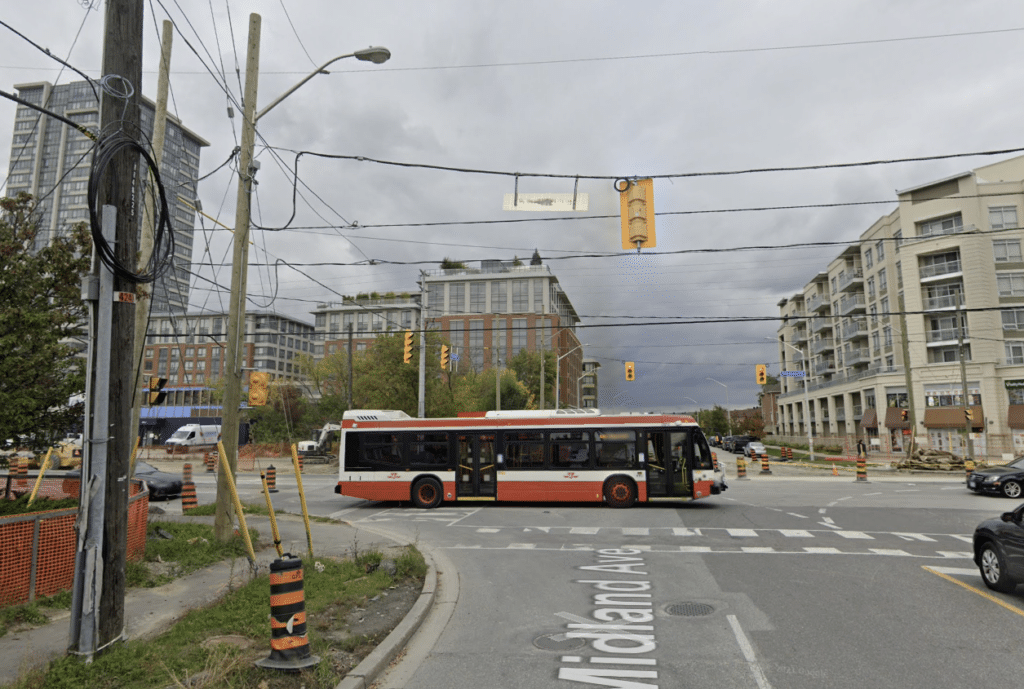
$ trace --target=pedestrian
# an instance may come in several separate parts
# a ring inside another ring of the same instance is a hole
[[[866,458],[867,455],[866,450],[866,446],[863,439],[858,439],[857,446],[857,454],[858,458]]]

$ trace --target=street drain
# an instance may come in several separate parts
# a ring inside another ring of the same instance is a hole
[[[574,650],[582,647],[586,645],[586,640],[579,638],[567,638],[565,633],[554,633],[540,636],[534,639],[533,644],[538,648],[543,650],[562,651]]]
[[[714,613],[714,607],[708,604],[695,602],[682,602],[668,605],[665,610],[668,614],[678,616],[688,616],[693,617],[710,615]]]

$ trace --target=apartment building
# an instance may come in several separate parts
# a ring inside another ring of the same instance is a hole
[[[87,190],[94,142],[79,131],[20,104],[16,110],[6,194],[12,197],[24,191],[39,200],[38,210],[44,232],[41,242],[45,242],[74,223],[88,222]],[[175,117],[168,115],[160,175],[167,194],[175,243],[174,264],[153,286],[153,312],[185,314],[189,301],[189,280],[192,261],[196,190],[201,149],[210,144],[184,127]],[[99,104],[90,83],[82,81],[55,86],[45,81],[14,86],[20,98],[94,130],[99,128]],[[140,124],[146,137],[152,136],[155,113],[155,103],[143,97],[141,101]]]
[[[227,313],[194,312],[181,316],[168,314],[154,315],[149,324],[143,358],[143,377],[157,376],[165,378],[174,400],[183,399],[182,404],[194,403],[188,392],[198,393],[209,388],[224,372],[227,332]],[[314,348],[314,326],[295,318],[266,311],[246,312],[242,356],[243,386],[247,386],[251,370],[267,372],[271,380],[296,381],[302,379],[297,360],[300,355],[312,356]]]
[[[399,294],[389,293],[382,295],[357,295],[352,301],[319,303],[313,312],[316,342],[313,355],[318,359],[340,352],[347,352],[350,346],[354,352],[365,351],[378,335],[409,329],[420,330],[420,295],[407,292]]]
[[[600,367],[600,363],[594,359],[586,358],[582,362],[583,371],[578,381],[580,388],[578,392],[581,408],[598,408],[598,370]]]
[[[851,443],[866,437],[872,450],[901,451],[912,438],[916,445],[965,454],[969,437],[976,457],[997,461],[1007,454],[1024,452],[1024,258],[1021,253],[1020,220],[1024,205],[1024,157],[1017,157],[897,192],[898,208],[878,220],[793,296],[780,301],[779,354],[783,372],[778,405],[778,434],[785,436],[834,436]]]

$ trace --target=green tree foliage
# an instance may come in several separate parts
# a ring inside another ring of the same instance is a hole
[[[529,408],[539,408],[540,392],[540,370],[541,356],[545,356],[544,365],[545,389],[544,394],[545,407],[554,408],[554,388],[556,373],[556,353],[551,350],[540,352],[533,352],[523,349],[509,360],[508,368],[514,372],[517,379],[525,385],[534,401],[534,406]],[[503,390],[502,403],[503,408],[512,408],[505,406],[504,388]]]
[[[84,225],[63,232],[45,247],[37,248],[47,236],[34,213],[34,203],[30,195],[22,193],[15,198],[0,198],[0,363],[0,440],[25,436],[32,440],[26,444],[38,450],[82,424],[82,405],[68,406],[69,397],[85,391],[84,369],[86,361],[77,354],[82,350],[85,312],[80,292],[81,278],[88,269],[91,255],[91,239]]]
[[[308,431],[322,427],[327,422],[339,423],[347,407],[349,377],[348,366],[348,355],[346,351],[329,353],[318,361],[305,354],[299,356],[295,363],[306,382],[306,393],[310,401],[305,418],[305,428],[300,429],[304,438],[309,435]]]
[[[292,385],[270,385],[268,403],[262,406],[254,407],[247,412],[250,423],[251,441],[258,443],[287,442],[292,443],[307,439],[310,434],[305,430],[305,421],[307,402],[299,388]]]
[[[718,434],[725,435],[729,433],[729,429],[728,416],[726,410],[720,406],[716,405],[713,409],[709,409],[700,411],[698,419],[700,427],[708,434]],[[736,432],[734,427],[734,433]]]
[[[760,413],[758,413],[738,420],[734,425],[734,433],[737,435],[753,435],[761,438],[765,435],[764,426],[764,422]]]

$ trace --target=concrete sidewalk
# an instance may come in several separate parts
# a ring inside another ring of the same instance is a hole
[[[246,558],[219,563],[157,588],[128,589],[125,599],[125,638],[129,641],[154,637],[167,630],[189,610],[206,606],[249,579],[249,564]],[[44,626],[0,637],[0,684],[10,684],[29,669],[39,668],[67,654],[71,623],[70,612],[65,611]],[[385,553],[406,544],[345,524],[310,522],[314,557],[344,556],[350,554],[356,542],[360,551],[375,549]],[[433,600],[436,572],[431,565],[423,593],[405,620],[378,648],[375,657],[393,657],[426,615]],[[283,550],[304,558],[304,568],[313,566],[306,556],[307,538],[302,518],[292,515],[277,515]],[[268,517],[247,517],[247,525],[258,530],[262,541],[269,543],[272,537]],[[258,570],[265,573],[278,554],[272,546],[256,552]],[[150,515],[151,521],[181,521],[179,502],[155,503],[156,506],[178,507],[178,514]],[[361,664],[351,672],[372,681],[371,673]],[[213,517],[189,517],[188,521],[208,520],[212,525]]]

